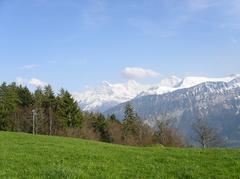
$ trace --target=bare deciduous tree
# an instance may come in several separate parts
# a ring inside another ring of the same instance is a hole
[[[224,144],[224,140],[218,135],[218,130],[209,126],[206,120],[200,119],[195,122],[197,123],[194,123],[193,128],[195,132],[196,136],[195,137],[196,142],[198,142],[201,146],[201,147],[205,148],[210,147],[216,147],[220,146]]]
[[[157,142],[165,146],[170,147],[183,147],[185,146],[185,142],[182,136],[175,128],[171,127],[170,122],[171,121],[159,121],[157,125],[157,129],[156,134]]]

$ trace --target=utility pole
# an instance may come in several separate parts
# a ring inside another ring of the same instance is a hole
[[[32,110],[33,118],[32,123],[33,121],[33,129],[32,133],[35,134],[36,134],[36,129],[34,128],[36,128],[35,124],[36,116],[36,110]]]

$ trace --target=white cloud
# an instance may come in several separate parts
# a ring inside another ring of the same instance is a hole
[[[48,85],[47,83],[38,79],[34,78],[30,80],[29,79],[29,84],[35,87],[39,88],[43,88]]]
[[[137,67],[129,67],[125,68],[122,72],[122,74],[125,78],[130,79],[138,79],[151,78],[155,78],[160,76],[160,74],[159,73],[149,69],[145,69]]]
[[[49,84],[36,78],[28,79],[23,78],[21,77],[17,77],[16,79],[16,83],[19,85],[30,85],[37,88],[43,88]]]
[[[19,68],[25,70],[30,70],[38,67],[41,65],[35,64],[27,64],[29,65],[25,65],[21,67]]]

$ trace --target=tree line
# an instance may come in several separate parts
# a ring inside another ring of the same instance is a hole
[[[8,84],[4,83],[0,85],[0,131],[8,131],[32,133],[36,134],[51,135],[74,137],[85,139],[94,140],[118,144],[138,146],[145,146],[159,144],[172,147],[182,147],[186,146],[184,139],[179,132],[165,121],[158,122],[157,126],[153,128],[143,122],[135,112],[133,106],[129,103],[125,106],[124,117],[122,121],[118,120],[114,114],[107,117],[100,113],[86,112],[81,110],[78,104],[67,90],[61,89],[58,94],[55,94],[50,84],[43,89],[39,88],[32,93],[27,87],[14,83]],[[205,138],[199,134],[199,138],[204,138],[204,147],[206,147],[206,141],[213,141]],[[196,126],[197,132],[202,134],[197,124]],[[208,136],[213,136],[214,131],[210,130],[212,134]],[[207,127],[202,125],[201,124],[200,128]]]

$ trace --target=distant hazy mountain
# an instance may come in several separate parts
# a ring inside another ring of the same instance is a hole
[[[220,79],[200,78],[188,77],[181,81],[178,86],[173,87],[178,90],[172,90],[172,92],[166,93],[159,95],[148,95],[145,92],[144,96],[138,97],[129,102],[134,106],[137,113],[149,124],[154,125],[157,119],[166,120],[168,119],[172,121],[175,127],[178,128],[191,142],[192,136],[192,124],[197,120],[195,119],[203,118],[207,120],[211,126],[218,128],[222,136],[230,141],[232,146],[240,146],[240,78],[238,75]],[[115,114],[120,118],[122,118],[125,102],[108,110],[105,114]]]
[[[86,111],[98,111],[103,112],[117,105],[130,100],[144,96],[153,95],[157,95],[175,91],[181,89],[189,88],[205,82],[228,82],[238,77],[240,75],[233,75],[223,78],[218,78],[196,77],[187,77],[183,79],[173,76],[162,80],[159,84],[155,85],[143,85],[138,83],[134,81],[130,81],[125,84],[111,84],[107,82],[103,82],[101,85],[94,89],[88,90],[84,92],[78,93],[73,94],[75,98],[79,103],[82,109]]]
[[[128,83],[124,84],[111,84],[107,82],[102,82],[102,84],[98,87],[94,89],[86,91],[82,93],[74,93],[73,95],[77,101],[78,101],[81,108],[86,111],[100,111],[102,112],[117,105],[118,104],[128,101],[134,98],[140,93],[147,90],[150,86],[146,85],[141,85],[134,81],[129,81]]]

